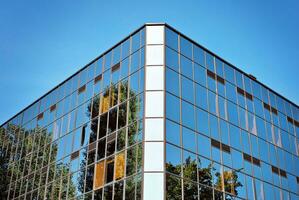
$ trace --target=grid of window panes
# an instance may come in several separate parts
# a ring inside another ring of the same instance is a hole
[[[299,111],[298,107],[290,103],[242,73],[222,61],[197,45],[167,28],[166,33],[166,133],[166,199],[272,199],[299,199]]]
[[[141,199],[142,138],[143,95],[144,71],[144,29],[141,29],[114,48],[83,69],[64,83],[4,125],[1,129],[0,147],[9,160],[8,168],[9,172],[7,176],[9,188],[7,192],[10,199],[113,199]]]

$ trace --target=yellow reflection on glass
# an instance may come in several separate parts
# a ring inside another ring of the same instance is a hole
[[[125,159],[125,155],[124,152],[120,152],[122,153],[117,154],[115,158],[115,178],[116,180],[120,179],[124,177]]]
[[[102,162],[97,163],[95,169],[94,184],[94,189],[96,189],[103,186],[104,184],[104,161],[100,161]]]

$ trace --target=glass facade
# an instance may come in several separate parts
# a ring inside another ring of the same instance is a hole
[[[142,165],[143,96],[144,70],[144,27],[94,61],[9,121],[1,127],[1,153],[6,154],[8,164],[7,185],[7,191],[0,191],[7,194],[7,199],[112,199],[113,195],[115,199],[141,199]]]
[[[4,173],[3,185],[8,186],[2,191],[4,199],[104,199],[108,200],[157,199],[205,199],[277,199],[299,199],[299,107],[292,103],[238,69],[165,24],[146,24],[11,119],[2,125],[0,131],[1,169]]]
[[[299,110],[297,106],[289,102],[257,82],[254,78],[240,71],[174,30],[166,27],[165,33],[166,37],[165,55],[166,65],[166,159],[166,199],[299,199],[299,154],[298,150],[299,144]]]

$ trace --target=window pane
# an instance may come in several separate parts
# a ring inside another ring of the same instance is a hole
[[[195,88],[196,92],[196,105],[206,110],[208,110],[207,95],[207,90],[206,88],[201,86],[197,84],[195,84],[196,90]]]
[[[140,48],[140,32],[137,33],[132,36],[132,41],[131,39],[132,43],[132,52],[133,52]]]
[[[124,42],[122,44],[122,59],[126,58],[129,54],[130,52],[130,38],[128,39]]]
[[[206,86],[206,72],[205,68],[201,67],[200,65],[194,64],[194,81],[202,85],[202,86]]]
[[[178,72],[179,72],[179,66],[178,53],[169,48],[166,47],[166,66],[167,66]]]
[[[169,144],[166,144],[166,169],[167,171],[172,173],[177,174],[179,175],[181,172],[181,149]]]
[[[177,200],[183,199],[182,198],[181,179],[175,176],[168,174],[166,174],[166,199],[170,199]]]
[[[203,49],[195,45],[193,47],[193,53],[194,61],[198,63],[199,64],[204,67],[205,66],[204,51]]]
[[[193,70],[192,61],[187,58],[183,56],[180,56],[180,70],[183,75],[191,79],[193,79]]]
[[[194,113],[194,106],[184,101],[182,101],[182,121],[183,125],[184,125],[194,130],[195,130],[195,126]]]
[[[171,119],[177,122],[180,122],[180,103],[179,99],[168,93],[166,95],[166,102],[169,102],[166,105],[166,114],[167,118]]]
[[[125,163],[125,155],[124,151],[120,153],[115,156],[115,178],[116,180],[120,179],[124,177]]]
[[[102,161],[100,162],[95,165],[95,169],[94,184],[94,188],[96,189],[103,186],[104,184],[104,161]]]
[[[182,129],[183,143],[183,148],[184,148],[193,152],[196,152],[196,143],[195,132],[194,132],[189,129],[183,127]]]
[[[236,91],[235,86],[227,82],[226,83],[225,85],[226,89],[226,98],[235,103],[237,102],[236,99]]]
[[[134,177],[129,177],[131,178],[126,179],[125,192],[125,198],[126,200],[130,200],[135,199],[135,182]]]
[[[242,153],[233,149],[231,150],[232,160],[233,168],[237,170],[242,169],[243,167],[243,157]]]
[[[171,30],[167,28],[165,29],[166,39],[166,45],[176,50],[178,50],[178,34],[177,34]]]
[[[210,53],[206,52],[206,66],[210,71],[215,72],[214,65],[214,55],[213,57]]]
[[[191,59],[192,59],[192,43],[186,39],[184,37],[180,36],[180,53]]]
[[[228,117],[229,121],[235,125],[236,125],[240,124],[238,122],[238,115],[237,106],[235,104],[228,101],[227,104],[228,110],[227,108],[228,112]]]
[[[121,199],[119,200],[123,199],[124,182],[125,181],[118,181],[120,182],[116,182],[114,185],[114,199]]]
[[[197,135],[198,147],[198,153],[209,158],[210,158],[211,144],[210,140],[209,138],[204,136],[200,134]]]
[[[220,136],[218,128],[218,118],[213,115],[209,114],[209,128],[211,137],[217,140],[220,140]]]
[[[140,51],[135,52],[132,56],[131,54],[130,72],[131,73],[132,73],[136,71],[139,67],[140,65],[139,60],[140,62]]]
[[[203,134],[208,135],[209,135],[209,128],[208,117],[208,113],[200,109],[196,108],[196,113],[197,127],[198,131]]]
[[[166,68],[166,90],[178,96],[179,96],[179,74],[168,68]]]
[[[190,80],[186,78],[182,77],[182,98],[185,100],[189,101],[189,102],[194,104],[194,95],[193,82]]]
[[[167,141],[177,145],[180,146],[180,126],[177,124],[171,121],[167,120],[166,121],[166,139]]]
[[[238,149],[241,150],[242,148],[241,142],[240,131],[238,127],[231,125],[229,126],[230,130],[230,143],[232,147],[233,145],[233,147]]]

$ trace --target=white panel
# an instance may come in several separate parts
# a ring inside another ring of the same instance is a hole
[[[162,173],[145,173],[144,176],[144,200],[163,200],[164,198],[164,178]]]
[[[150,46],[150,45],[146,47],[146,65],[164,65],[164,50],[163,45],[158,45]]]
[[[144,156],[144,171],[163,171],[164,169],[164,159],[163,161],[164,153],[164,143],[162,142],[145,142],[144,145],[145,145]]]
[[[146,36],[146,40],[147,44],[164,44],[164,26],[147,26],[146,29],[147,29]]]
[[[149,91],[151,92],[146,92],[145,97],[145,117],[163,117],[164,115],[164,95],[163,91]]]
[[[146,67],[146,90],[163,90],[164,88],[164,70],[163,66],[156,67],[156,66],[154,67]]]
[[[164,122],[163,118],[159,119],[155,119],[157,118],[153,119],[145,119],[145,131],[144,135],[145,137],[145,141],[150,141],[148,140],[155,141],[153,140],[162,141],[164,138]]]

